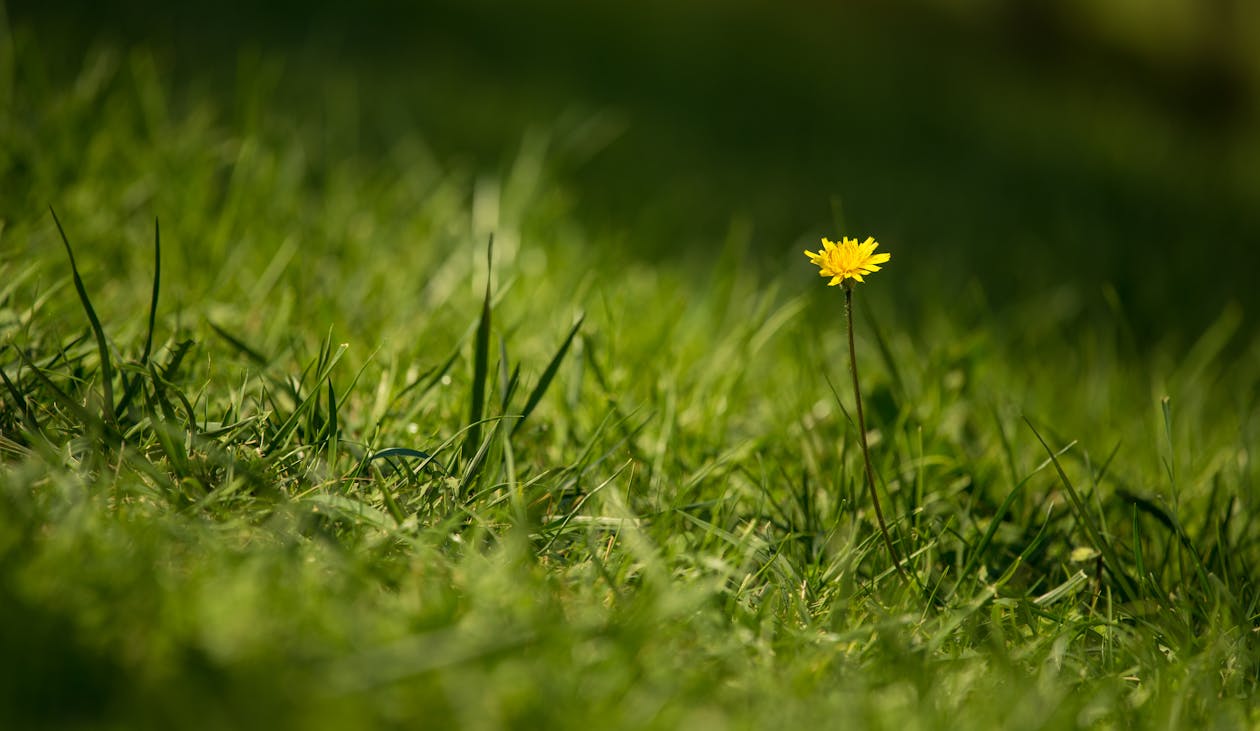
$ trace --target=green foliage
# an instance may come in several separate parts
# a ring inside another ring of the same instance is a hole
[[[543,146],[525,145],[502,177],[442,167],[413,132],[380,156],[344,155],[318,146],[353,131],[267,105],[271,56],[255,58],[229,108],[200,92],[177,98],[147,51],[97,47],[69,86],[45,78],[33,37],[12,34],[12,104],[0,108],[0,273],[0,655],[0,722],[16,728],[907,728],[1240,727],[1259,722],[1251,702],[1259,677],[1255,442],[1260,343],[1242,337],[1231,309],[1189,349],[1126,347],[1123,320],[1080,321],[1041,295],[996,312],[974,288],[949,303],[888,304],[911,295],[897,271],[925,253],[898,257],[859,297],[859,342],[872,450],[899,550],[924,589],[899,582],[876,531],[853,425],[827,386],[845,376],[842,306],[786,245],[793,266],[769,271],[749,266],[748,233],[736,225],[700,267],[655,265],[625,254],[637,241],[575,225],[568,191],[551,179]]]

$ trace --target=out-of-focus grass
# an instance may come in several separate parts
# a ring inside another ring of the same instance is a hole
[[[1211,39],[1213,13],[1204,6],[1174,34],[1165,15],[1149,12],[1125,35],[1101,11],[1038,3],[960,10],[949,3],[809,4],[770,11],[756,3],[656,3],[622,8],[555,1],[525,5],[488,2],[375,3],[353,8],[331,3],[230,6],[218,12],[135,1],[80,9],[83,24],[42,19],[39,42],[66,48],[45,63],[71,73],[98,27],[156,50],[157,79],[171,104],[196,100],[209,84],[229,93],[244,80],[282,106],[305,108],[303,153],[316,160],[389,158],[399,138],[421,139],[442,164],[500,175],[517,157],[522,140],[545,146],[549,172],[576,193],[571,215],[589,229],[636,239],[631,251],[650,257],[705,256],[735,219],[751,226],[751,250],[770,271],[782,270],[784,242],[810,243],[834,226],[875,231],[932,264],[912,274],[923,299],[948,300],[974,279],[998,305],[1068,287],[1081,319],[1111,314],[1110,291],[1144,346],[1175,330],[1192,339],[1233,300],[1249,311],[1257,305],[1249,280],[1260,230],[1260,144],[1255,103],[1260,67],[1246,45]],[[259,123],[267,107],[253,103],[231,112]],[[1231,27],[1240,35],[1257,21],[1244,7]],[[1165,39],[1163,56],[1136,39],[1144,33]],[[258,50],[274,46],[285,50],[260,63]]]
[[[0,719],[16,727],[192,728],[561,727],[658,728],[1228,726],[1256,724],[1255,442],[1260,352],[1236,308],[1188,341],[1139,346],[1121,296],[1111,317],[1081,318],[1087,278],[993,295],[983,272],[1002,272],[983,245],[951,264],[898,227],[889,266],[860,291],[860,348],[873,450],[899,546],[929,591],[903,587],[878,544],[852,427],[823,377],[844,378],[841,302],[816,280],[792,239],[766,262],[760,208],[705,234],[677,214],[678,238],[667,238],[666,214],[644,228],[590,219],[591,180],[620,185],[605,168],[568,169],[565,154],[599,138],[581,123],[525,132],[502,167],[455,162],[423,127],[371,116],[367,92],[403,88],[350,67],[316,78],[298,57],[267,51],[238,56],[234,89],[219,74],[178,72],[161,44],[100,44],[73,62],[44,53],[38,27],[20,26],[4,52],[0,221],[0,371],[0,653]],[[108,348],[102,357],[57,230],[44,206],[54,203]],[[154,216],[161,216],[161,270],[151,352],[146,346],[155,280]],[[920,288],[965,263],[950,299],[924,299]],[[841,189],[850,216],[892,205],[869,190],[859,206]],[[697,236],[704,256],[662,253]]]

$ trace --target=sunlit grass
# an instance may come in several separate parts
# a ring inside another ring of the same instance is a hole
[[[517,727],[533,728],[1076,727],[1254,723],[1257,528],[1254,522],[1257,345],[1237,338],[1238,316],[1228,312],[1190,348],[1134,353],[1119,318],[1085,325],[1044,297],[995,313],[974,288],[950,302],[915,302],[911,257],[856,309],[872,457],[903,556],[923,586],[898,582],[866,493],[857,431],[827,387],[843,379],[849,349],[836,300],[799,267],[800,242],[784,242],[782,269],[753,269],[740,226],[713,241],[705,269],[625,256],[635,236],[596,238],[572,221],[573,194],[549,180],[545,145],[526,144],[501,176],[442,168],[414,135],[378,159],[335,154],[340,125],[268,108],[263,90],[245,84],[233,118],[212,96],[190,107],[164,102],[149,56],[103,48],[68,89],[18,74],[14,105],[1,112],[6,194],[0,202],[0,372],[0,648],[13,662],[0,663],[0,717],[21,726],[198,728]],[[820,311],[836,312],[834,327],[819,328]]]

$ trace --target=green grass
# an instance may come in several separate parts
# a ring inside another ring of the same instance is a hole
[[[1071,284],[996,308],[971,284],[949,302],[916,300],[916,283],[931,275],[928,248],[890,249],[894,260],[857,291],[858,341],[872,450],[896,541],[923,589],[900,581],[877,534],[845,391],[846,348],[840,295],[820,284],[792,239],[767,268],[742,224],[712,236],[705,256],[644,260],[635,233],[595,233],[578,223],[576,194],[553,176],[546,138],[528,136],[500,175],[439,160],[417,132],[397,136],[384,154],[348,154],[356,122],[270,104],[265,83],[246,81],[231,95],[195,87],[176,98],[145,47],[98,46],[67,85],[28,34],[14,33],[0,49],[0,372],[0,722],[11,728],[1184,728],[1240,728],[1260,723],[1251,698],[1260,679],[1255,488],[1260,346],[1231,308],[1186,348],[1176,336],[1149,350],[1133,344],[1124,315],[1082,319]],[[262,53],[242,78],[266,78],[282,62]]]

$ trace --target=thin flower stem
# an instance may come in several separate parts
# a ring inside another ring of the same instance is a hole
[[[876,483],[867,440],[863,408],[859,384],[858,370],[855,350],[852,299],[852,286],[847,280],[844,284],[845,296],[845,306],[850,362],[857,413],[859,438],[865,465],[867,481],[876,516],[884,541],[896,568],[902,579],[909,585],[910,580],[901,562],[899,555],[892,542],[884,517],[877,492]]]

